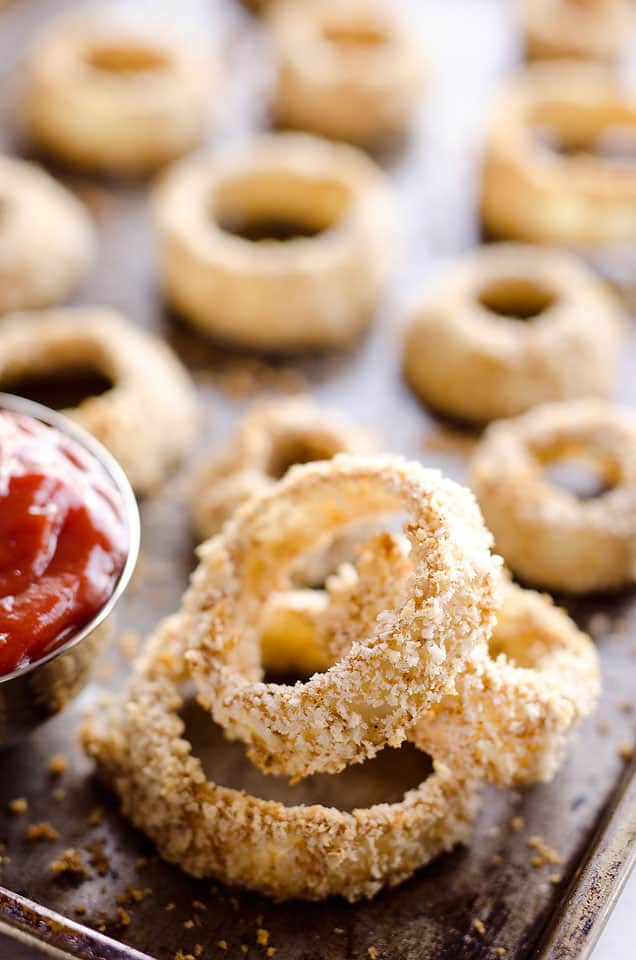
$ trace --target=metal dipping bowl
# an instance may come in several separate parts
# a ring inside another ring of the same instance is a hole
[[[120,466],[101,444],[85,431],[63,416],[42,405],[8,394],[0,393],[0,409],[30,416],[55,428],[78,443],[92,454],[103,466],[121,500],[128,533],[128,557],[111,596],[92,620],[57,648],[37,661],[6,675],[0,676],[0,749],[15,743],[66,707],[85,685],[95,661],[110,633],[110,615],[129,582],[138,557],[140,536],[139,514],[134,494],[126,476]]]

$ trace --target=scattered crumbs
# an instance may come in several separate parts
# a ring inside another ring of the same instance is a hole
[[[150,888],[141,889],[128,885],[123,892],[117,896],[117,903],[123,906],[141,902],[146,898],[152,895],[152,889]]]
[[[25,814],[28,810],[28,802],[26,798],[20,797],[14,799],[9,802],[8,807],[9,814],[10,813],[17,816]]]
[[[587,630],[591,635],[592,637],[597,638],[608,634],[611,632],[612,622],[608,614],[599,612],[592,615],[589,619],[587,625]]]
[[[373,945],[368,948],[368,955],[370,959],[371,960],[377,960],[377,952],[376,948]]]
[[[472,920],[472,926],[477,933],[481,936],[485,935],[486,930],[485,926],[482,920],[477,918]]]
[[[606,720],[600,720],[597,725],[597,730],[600,735],[606,736],[610,731],[610,727]]]
[[[167,912],[171,912],[175,909],[176,905],[174,902],[169,902],[165,907],[165,911]]]
[[[64,788],[59,786],[52,789],[52,797],[56,802],[60,802],[64,800],[66,796],[66,792]]]
[[[45,841],[56,842],[60,836],[57,830],[47,821],[42,821],[44,822],[29,824],[26,833],[26,839],[31,842]]]
[[[635,751],[633,746],[625,742],[621,742],[618,746],[617,751],[620,758],[626,761],[633,760],[635,753]]]
[[[81,852],[75,848],[68,848],[57,859],[50,863],[49,868],[56,877],[64,875],[71,875],[77,877],[86,877],[87,870],[83,860]]]
[[[119,642],[119,646],[122,653],[128,660],[132,660],[138,652],[140,644],[140,639],[139,634],[131,630],[127,630],[120,635]]]
[[[345,929],[344,928],[336,927],[334,929],[334,933],[339,934],[343,934],[345,933]]]
[[[186,929],[192,929],[194,926],[194,920],[190,919],[183,922],[183,927]]]
[[[535,835],[529,838],[527,842],[529,847],[537,852],[531,859],[530,864],[534,867],[541,867],[547,864],[554,865],[559,865],[563,862],[561,856],[557,851],[546,844],[542,837]]]
[[[228,946],[227,942],[223,939],[222,939],[218,941],[217,946],[222,950],[227,950]]]
[[[52,776],[60,776],[66,772],[68,765],[68,761],[66,755],[62,753],[59,753],[52,756],[49,762],[48,768],[49,772]]]
[[[270,946],[266,949],[266,956],[269,957],[273,957],[277,951],[276,947]]]
[[[496,947],[495,950],[495,954],[498,956],[505,956],[506,952],[507,952],[505,948],[501,947]]]
[[[195,960],[194,955],[190,953],[186,953],[179,949],[174,956],[174,960]]]
[[[104,839],[99,839],[86,845],[85,849],[89,854],[89,861],[92,867],[95,869],[99,876],[106,876],[110,866],[108,856],[104,848]]]
[[[554,873],[549,876],[549,882],[554,885],[556,885],[560,883],[562,879],[562,874],[558,873]]]
[[[193,910],[203,912],[207,912],[208,908],[205,903],[199,900],[192,900],[192,906]]]
[[[241,951],[243,954],[247,954],[248,950],[248,948],[247,944],[241,944],[240,947]]]
[[[95,924],[96,928],[99,932],[105,932],[107,928],[107,920],[106,916],[102,915],[98,915],[95,920]]]
[[[82,916],[86,914],[86,908],[83,904],[78,904],[73,907],[74,913],[78,916]]]
[[[257,930],[256,941],[259,946],[267,946],[269,942],[269,931],[261,927]]]
[[[104,811],[102,807],[96,806],[90,810],[86,818],[87,824],[91,826],[97,826],[101,824],[103,820],[104,816]]]
[[[118,905],[117,910],[117,914],[120,924],[124,927],[128,927],[130,924],[130,916],[124,907]]]
[[[198,943],[194,946],[193,950],[194,956],[197,958],[201,957],[201,956],[203,952],[203,946]]]
[[[521,816],[518,815],[513,817],[510,821],[510,825],[513,830],[519,832],[525,825],[525,819]]]

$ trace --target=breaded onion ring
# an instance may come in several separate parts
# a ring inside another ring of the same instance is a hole
[[[375,446],[369,434],[331,413],[320,411],[305,398],[292,398],[254,404],[242,418],[233,437],[224,449],[205,463],[195,476],[191,498],[192,518],[197,535],[202,540],[214,535],[239,505],[254,494],[271,487],[294,464],[330,459],[338,453],[365,454],[372,452]]]
[[[286,773],[298,778],[317,771],[338,772],[348,764],[375,755],[386,743],[397,747],[406,737],[411,722],[453,687],[455,676],[489,635],[498,601],[499,559],[489,553],[490,538],[470,492],[437,473],[396,457],[365,458],[340,455],[328,462],[293,467],[278,485],[244,503],[218,536],[200,546],[200,559],[185,604],[193,619],[188,656],[200,698],[227,733],[248,743],[248,757],[264,771]],[[393,511],[407,513],[406,533],[412,547],[413,573],[404,597],[394,606],[384,610],[372,629],[327,671],[295,686],[263,683],[260,679],[260,628],[263,606],[270,592],[289,588],[289,570],[295,558],[344,524]]]
[[[636,415],[631,410],[583,400],[577,403],[543,405],[517,418],[491,424],[477,448],[471,466],[472,484],[499,550],[512,570],[525,580],[546,588],[581,593],[618,587],[636,580]],[[611,488],[593,499],[583,500],[572,493],[551,484],[544,474],[543,465],[570,456],[583,457],[594,465]]]
[[[480,779],[500,785],[526,785],[550,780],[557,771],[581,718],[594,710],[600,689],[597,653],[591,641],[550,598],[507,582],[488,649],[457,677],[455,690],[423,714],[411,733],[411,738],[422,750],[447,759],[454,770],[464,769]],[[370,572],[386,593],[400,590],[409,569],[408,556],[388,540],[374,545],[361,560],[361,577],[345,570],[330,580],[326,592],[294,590],[273,595],[265,608],[262,636],[263,661],[268,668],[293,670],[303,675],[329,666],[360,633],[360,628],[379,615],[385,599],[370,592]]]
[[[315,804],[291,806],[265,800],[209,781],[184,734],[184,724],[179,714],[183,702],[177,684],[187,678],[180,645],[189,628],[182,613],[163,622],[135,668],[125,703],[107,712],[97,723],[90,722],[83,731],[83,745],[121,797],[125,814],[154,841],[162,857],[196,876],[212,876],[225,883],[242,885],[280,899],[297,898],[316,900],[338,893],[351,901],[372,896],[384,886],[403,882],[414,870],[468,837],[477,806],[477,789],[475,779],[452,773],[443,763],[435,762],[433,775],[394,804],[383,803],[350,812]]]
[[[571,62],[535,64],[509,85],[498,106],[488,136],[483,173],[481,209],[484,227],[495,236],[539,242],[592,245],[630,244],[636,241],[636,166],[615,161],[594,151],[603,146],[603,135],[622,129],[633,139],[636,126],[636,99],[613,72],[597,64]],[[549,143],[555,138],[566,152],[558,152]]]
[[[521,11],[522,26],[525,36],[526,57],[530,60],[569,58],[612,62],[620,58],[626,49],[633,25],[633,8],[630,0],[523,0]]]
[[[140,174],[149,172],[193,149],[204,137],[215,76],[209,65],[174,34],[162,33],[102,19],[83,18],[60,22],[43,34],[33,47],[28,61],[24,119],[31,139],[41,148],[75,166],[116,174]]]
[[[73,195],[38,166],[0,154],[0,313],[52,305],[62,302],[74,291],[87,271],[95,254],[95,235],[89,216]]]
[[[198,419],[194,389],[185,370],[167,344],[127,322],[113,311],[93,307],[10,315],[0,323],[0,389],[19,391],[20,381],[51,377],[73,371],[98,373],[112,383],[112,387],[99,395],[86,398],[77,407],[62,411],[99,439],[121,464],[137,493],[148,492],[163,479],[169,467],[182,457],[192,442]]]
[[[362,145],[375,145],[404,133],[417,106],[423,84],[423,54],[411,33],[390,9],[370,0],[302,0],[280,0],[271,7],[269,21],[279,56],[279,69],[273,105],[274,117],[279,124]]]
[[[186,159],[165,176],[154,194],[154,209],[160,244],[163,284],[168,301],[190,322],[215,337],[257,348],[277,350],[342,346],[356,337],[369,322],[387,277],[392,228],[392,210],[386,177],[371,160],[351,146],[330,143],[301,134],[262,135],[212,156]],[[283,242],[275,236],[282,232],[290,238]]]
[[[569,254],[523,246],[502,244],[479,248],[452,267],[436,291],[415,312],[406,335],[403,358],[405,375],[416,392],[435,409],[452,416],[480,422],[518,414],[541,402],[608,395],[612,385],[620,340],[622,312],[617,301],[591,271]]]

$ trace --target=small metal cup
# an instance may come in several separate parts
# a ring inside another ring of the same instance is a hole
[[[111,596],[92,620],[59,647],[39,660],[10,674],[0,676],[0,750],[27,735],[66,706],[84,686],[96,659],[110,633],[110,615],[129,582],[138,557],[140,536],[139,514],[135,497],[125,474],[113,457],[88,433],[63,416],[42,405],[8,394],[0,393],[0,409],[27,415],[50,425],[73,439],[86,449],[101,463],[119,494],[123,506],[128,535],[128,557]]]

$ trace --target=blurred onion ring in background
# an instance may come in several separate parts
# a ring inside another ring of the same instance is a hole
[[[421,96],[424,78],[424,56],[411,31],[400,23],[397,12],[372,0],[352,0],[346,4],[338,0],[279,0],[270,6],[268,21],[278,53],[278,76],[272,109],[275,119],[281,126],[299,129],[361,145],[377,145],[405,133]]]
[[[151,30],[103,18],[84,17],[62,20],[44,32],[32,48],[28,61],[24,109],[27,130],[37,147],[74,166],[120,175],[132,175],[150,172],[196,147],[204,136],[218,78],[209,60],[175,34],[157,25]]]
[[[0,314],[16,310],[48,306],[63,302],[76,288],[88,270],[95,255],[95,237],[90,217],[77,199],[44,171],[35,165],[0,154]]]
[[[509,244],[483,246],[452,265],[443,279],[414,311],[406,335],[403,356],[404,373],[414,390],[436,411],[464,420],[481,422],[518,414],[542,402],[608,395],[614,381],[623,316],[618,300],[586,265],[567,253]]]
[[[341,347],[353,340],[368,324],[382,294],[390,263],[394,224],[391,192],[385,174],[365,155],[352,146],[327,142],[304,134],[263,135],[209,154],[184,160],[167,173],[154,192],[154,210],[159,240],[163,286],[169,302],[192,324],[219,339],[258,349],[284,350]]]
[[[497,547],[512,571],[528,582],[550,589],[582,593],[619,587],[636,580],[636,414],[632,410],[592,401],[560,404],[546,404],[516,418],[491,424],[476,449],[471,466],[471,482]],[[566,489],[554,485],[544,472],[544,466],[577,456],[593,466],[609,489],[590,499],[583,499]]]
[[[384,885],[396,885],[440,853],[467,839],[478,807],[478,785],[474,778],[458,775],[434,759],[433,772],[422,784],[406,793],[400,802],[379,804],[349,812],[319,804],[288,806],[208,781],[201,764],[184,735],[184,724],[179,714],[183,701],[178,686],[188,678],[182,651],[183,638],[190,632],[188,616],[181,613],[163,622],[137,662],[125,700],[86,724],[82,736],[84,747],[122,799],[123,811],[156,845],[162,857],[196,876],[211,876],[227,884],[238,884],[279,899],[296,898],[318,900],[338,893],[351,901],[375,895]]]
[[[634,16],[634,9],[631,0],[521,0],[521,22],[525,40],[526,58],[532,60],[570,58],[595,60],[611,62],[620,59],[629,42]]]
[[[183,604],[193,620],[188,656],[200,699],[230,736],[248,743],[248,756],[262,770],[300,778],[315,772],[338,772],[348,764],[372,756],[384,746],[402,744],[413,721],[454,686],[455,675],[489,638],[499,600],[500,560],[490,553],[490,537],[470,492],[435,472],[393,456],[366,458],[341,454],[327,462],[293,467],[274,488],[252,498],[237,511],[220,534],[199,547],[200,561]],[[405,591],[331,669],[295,686],[262,683],[260,637],[264,606],[270,593],[290,587],[289,569],[295,559],[345,523],[389,513],[405,514],[413,571]]]
[[[608,68],[591,63],[564,62],[536,63],[510,82],[499,101],[488,133],[482,179],[481,207],[483,224],[488,233],[496,237],[589,246],[636,243],[636,97],[623,81]]]
[[[114,311],[84,307],[10,315],[0,324],[0,389],[20,392],[20,381],[44,380],[65,374],[96,374],[112,385],[99,395],[86,397],[76,407],[62,411],[92,434],[108,449],[123,468],[137,493],[148,493],[163,480],[168,469],[184,455],[192,443],[198,422],[198,412],[194,388],[187,373],[169,346],[157,338],[135,327]]]

